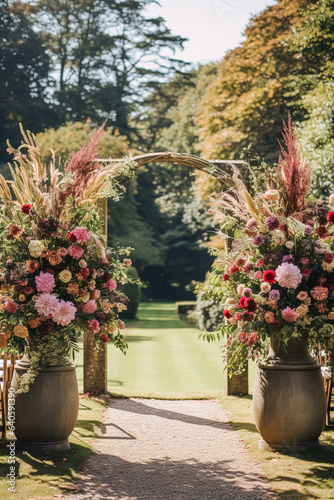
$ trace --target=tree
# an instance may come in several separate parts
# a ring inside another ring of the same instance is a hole
[[[309,6],[303,13],[304,21],[296,31],[295,35],[291,42],[292,50],[297,51],[299,57],[302,61],[303,65],[299,73],[288,78],[288,95],[296,98],[293,107],[297,107],[303,111],[303,120],[297,124],[300,142],[309,159],[314,160],[316,164],[313,170],[312,176],[311,193],[316,198],[326,199],[334,190],[334,126],[333,122],[334,106],[334,90],[333,86],[334,74],[334,0],[321,0]]]
[[[19,122],[24,122],[25,127],[40,130],[54,121],[55,117],[50,110],[46,97],[46,89],[48,84],[49,68],[49,59],[45,52],[45,48],[40,37],[33,29],[30,18],[31,9],[29,5],[17,1],[3,0],[0,5],[0,37],[1,41],[0,64],[0,135],[1,139],[0,150],[0,161],[7,161],[7,154],[5,150],[5,139],[10,139],[14,143],[20,141]]]
[[[268,8],[258,16],[252,19],[245,31],[246,39],[241,45],[227,54],[219,65],[217,78],[210,87],[202,102],[200,115],[196,121],[199,127],[200,151],[208,158],[236,159],[243,148],[252,143],[255,151],[268,162],[276,162],[279,151],[277,140],[280,136],[282,127],[282,119],[286,119],[288,111],[287,84],[286,76],[298,73],[303,62],[297,58],[296,51],[292,51],[288,42],[294,35],[294,31],[301,23],[303,19],[301,9],[314,2],[310,0],[280,0],[278,3]],[[299,119],[299,115],[295,113],[294,118]],[[288,101],[291,105],[291,96]]]
[[[35,17],[35,26],[44,38],[48,52],[52,59],[56,87],[54,96],[58,104],[58,111],[64,120],[85,120],[88,116],[95,120],[108,114],[112,125],[120,130],[121,134],[129,135],[129,113],[133,106],[137,102],[168,75],[182,66],[181,62],[170,57],[168,53],[176,47],[182,46],[184,39],[178,36],[173,36],[162,18],[147,18],[144,9],[155,0],[72,0],[38,0],[36,4]]]

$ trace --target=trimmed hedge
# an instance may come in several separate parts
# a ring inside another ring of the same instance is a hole
[[[137,311],[140,303],[141,295],[141,287],[137,284],[127,283],[120,288],[126,294],[129,299],[129,303],[127,305],[127,310],[122,312],[122,318],[132,319],[136,317]],[[139,277],[137,269],[132,266],[126,269],[127,275],[131,276],[133,280],[137,280]]]

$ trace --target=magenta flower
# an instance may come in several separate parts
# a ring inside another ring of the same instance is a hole
[[[299,315],[295,310],[290,308],[289,306],[282,311],[282,318],[287,322],[292,322],[296,321],[299,316]]]
[[[283,262],[294,263],[295,260],[293,255],[290,254],[288,255],[283,256]]]
[[[6,311],[10,313],[16,313],[19,306],[14,300],[10,298],[6,298],[4,302],[4,306]]]
[[[53,314],[52,313],[52,317],[53,321],[59,325],[65,326],[75,319],[75,314],[77,310],[77,309],[73,304],[72,302],[67,302],[63,300],[60,300],[60,301],[57,308]]]
[[[95,334],[99,332],[100,330],[99,322],[95,319],[94,319],[90,321],[88,325],[90,330]]]
[[[39,295],[36,300],[34,306],[38,313],[38,314],[42,315],[46,317],[53,314],[57,309],[59,305],[59,302],[56,296],[52,294],[43,292]]]
[[[55,279],[53,275],[47,272],[46,273],[42,272],[40,272],[39,276],[36,276],[35,279],[36,284],[36,288],[38,292],[42,292],[51,293],[53,290],[55,286]]]
[[[77,245],[72,245],[68,248],[68,252],[71,257],[77,260],[81,259],[84,254],[84,250],[81,246]]]
[[[96,304],[95,300],[90,300],[85,304],[84,305],[82,309],[82,312],[91,314],[95,312],[97,308],[97,304]]]
[[[104,285],[105,288],[108,288],[109,292],[113,291],[117,288],[117,284],[115,280],[113,279],[108,279]]]
[[[80,244],[88,242],[91,236],[90,235],[89,231],[88,231],[84,228],[77,228],[72,231],[72,234],[76,237],[76,242]]]

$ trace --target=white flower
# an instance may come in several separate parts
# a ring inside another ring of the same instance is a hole
[[[29,251],[32,256],[32,257],[37,258],[41,256],[42,252],[43,252],[47,250],[47,247],[41,241],[37,240],[31,240],[29,244]]]
[[[239,284],[237,288],[237,293],[240,295],[242,295],[245,287],[245,285],[241,284]]]
[[[284,243],[286,239],[284,234],[282,231],[277,229],[272,232],[273,236],[273,241],[275,246],[277,246]]]
[[[294,243],[291,241],[287,241],[285,244],[286,248],[291,249],[294,247]]]
[[[296,289],[302,280],[302,275],[300,270],[295,264],[285,262],[276,268],[276,280],[282,287],[290,289],[291,288]]]

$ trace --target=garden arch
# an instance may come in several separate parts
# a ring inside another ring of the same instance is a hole
[[[237,166],[247,165],[247,162],[240,160],[206,160],[194,155],[170,152],[158,152],[135,156],[131,158],[138,168],[146,164],[154,162],[180,164],[191,167],[206,173],[214,177],[223,184],[230,185],[229,176],[224,169],[228,166]],[[84,335],[84,373],[83,377],[84,387],[84,393],[98,394],[107,392],[107,344],[103,344],[97,351],[94,338],[90,333]],[[103,217],[106,237],[107,235],[107,199],[100,205],[101,214]],[[106,160],[101,159],[100,162],[113,163],[123,163],[120,159]]]

